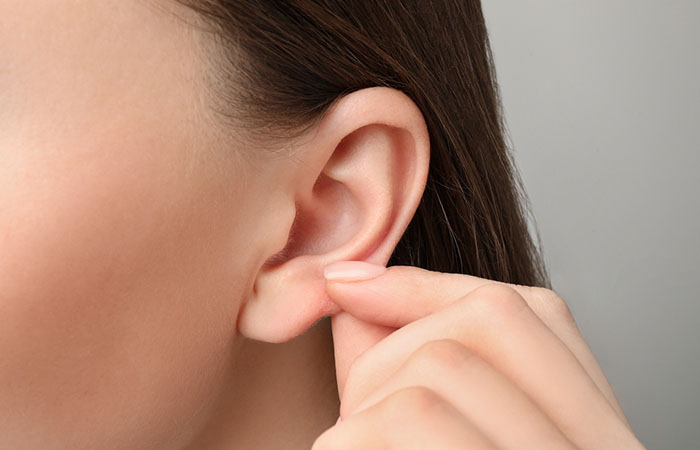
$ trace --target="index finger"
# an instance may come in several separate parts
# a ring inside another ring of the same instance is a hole
[[[332,300],[343,310],[360,319],[390,327],[398,328],[442,309],[478,288],[488,284],[497,284],[506,285],[516,290],[536,313],[543,308],[538,295],[533,295],[535,288],[505,283],[464,274],[448,273],[432,271],[412,266],[391,266],[382,272],[381,267],[361,261],[343,261],[327,265],[323,273],[326,278],[326,290]],[[360,278],[365,274],[372,278]]]
[[[391,266],[383,270],[378,266],[361,261],[344,261],[327,265],[324,271],[326,278],[326,290],[329,296],[343,311],[364,322],[390,328],[399,328],[443,309],[480,287],[490,284],[504,285],[516,290],[540,319],[573,353],[624,421],[630,425],[606,377],[575,323],[567,305],[555,292],[544,288],[511,284],[464,274],[432,271],[412,266]],[[363,272],[371,278],[361,278]]]

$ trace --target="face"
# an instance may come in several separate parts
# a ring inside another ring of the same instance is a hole
[[[203,81],[198,38],[190,27],[148,0],[102,0],[98,2],[70,0],[0,0],[0,307],[0,447],[17,449],[56,448],[173,448],[197,429],[197,417],[204,417],[222,384],[237,342],[235,325],[242,298],[251,288],[254,269],[264,261],[254,242],[265,233],[262,218],[270,179],[255,171],[241,155],[245,151],[216,133],[202,99]]]

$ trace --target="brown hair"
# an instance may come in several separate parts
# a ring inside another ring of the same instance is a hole
[[[211,25],[216,39],[216,96],[224,116],[244,121],[251,135],[273,139],[293,136],[313,127],[335,100],[355,90],[375,86],[393,87],[407,94],[422,111],[430,134],[431,158],[426,190],[416,213],[390,259],[388,265],[412,265],[436,271],[462,273],[523,285],[551,287],[540,250],[527,229],[528,201],[506,142],[501,107],[486,27],[479,0],[383,0],[379,1],[299,0],[281,1],[253,0],[178,0]]]

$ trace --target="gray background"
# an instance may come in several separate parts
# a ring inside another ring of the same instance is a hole
[[[700,201],[700,137],[700,1],[594,0],[502,0],[484,2],[509,131],[517,162],[532,204],[555,290],[567,301],[580,328],[609,379],[637,435],[649,449],[700,449],[700,275]]]

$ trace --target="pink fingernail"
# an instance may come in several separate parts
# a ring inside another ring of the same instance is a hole
[[[369,263],[362,261],[342,261],[329,264],[324,269],[324,277],[328,280],[336,282],[357,281],[372,279],[384,273],[387,269],[386,267]]]
[[[337,421],[336,424],[337,425],[342,422],[342,420],[340,416],[339,416]]]

